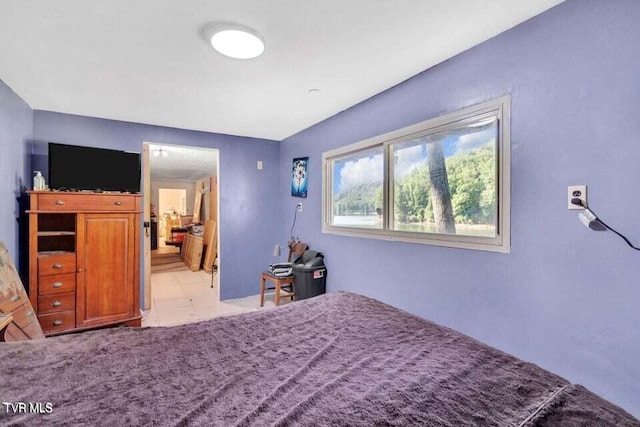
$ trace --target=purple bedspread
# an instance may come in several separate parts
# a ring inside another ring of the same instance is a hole
[[[640,422],[616,406],[550,372],[499,351],[452,330],[434,324],[374,300],[349,293],[334,293],[272,309],[170,328],[116,328],[19,343],[0,344],[0,399],[4,402],[41,402],[40,413],[15,413],[0,406],[0,423],[76,425],[185,425],[222,426],[245,425],[374,426],[378,425],[469,426],[544,426],[557,425],[640,426]]]

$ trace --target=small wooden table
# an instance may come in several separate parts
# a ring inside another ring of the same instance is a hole
[[[181,254],[182,251],[183,241],[177,241],[165,240],[165,245],[169,246],[173,246],[178,247],[178,248]]]
[[[275,304],[277,307],[280,303],[280,299],[285,298],[289,298],[292,302],[295,294],[293,288],[294,280],[294,276],[282,277],[276,277],[267,272],[263,272],[261,276],[260,301],[260,307],[264,307],[264,298],[266,290],[275,290]],[[272,282],[275,286],[273,287],[266,287],[266,281]]]
[[[172,227],[170,233],[170,239],[165,240],[165,244],[169,246],[173,246],[178,247],[181,253],[182,250],[184,235],[188,234],[189,230],[183,227]]]

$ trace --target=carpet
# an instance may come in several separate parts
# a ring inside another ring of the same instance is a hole
[[[151,258],[151,273],[157,273],[188,270],[188,268],[184,262],[180,258],[180,254],[176,253],[167,253],[165,254],[153,254]]]

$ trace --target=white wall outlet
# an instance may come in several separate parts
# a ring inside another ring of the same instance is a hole
[[[297,206],[298,212],[302,212],[303,208],[302,210],[303,206],[302,203],[298,203]]]
[[[263,168],[263,161],[259,160],[257,162],[257,168],[258,170],[262,170]]]
[[[587,201],[587,185],[572,185],[568,187],[568,209],[573,210],[581,210],[588,206]],[[577,205],[572,203],[572,199],[579,198],[581,201],[583,206]]]

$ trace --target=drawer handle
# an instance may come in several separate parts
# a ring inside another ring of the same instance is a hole
[[[58,326],[63,325],[64,322],[61,320],[54,320],[53,322],[53,326]]]
[[[54,269],[60,269],[62,268],[62,264],[58,263],[55,263],[53,266]]]
[[[115,205],[120,206],[124,203],[121,201],[115,201]]]
[[[11,303],[12,302],[15,302],[19,300],[21,297],[21,295],[17,294],[10,298]]]
[[[55,204],[58,205],[63,205],[66,203],[64,202],[66,201],[62,200],[59,199],[55,201]]]
[[[30,312],[29,310],[26,314],[27,317],[30,317],[34,315],[35,314],[34,312],[30,310]]]
[[[55,301],[51,303],[51,307],[58,307],[62,305],[62,302],[60,301]]]
[[[63,283],[61,282],[54,282],[52,285],[53,288],[59,288],[63,286]]]

